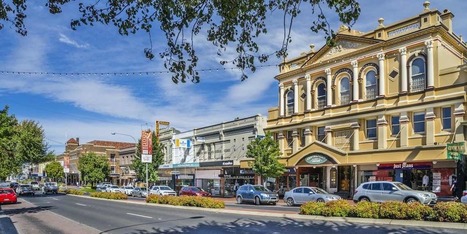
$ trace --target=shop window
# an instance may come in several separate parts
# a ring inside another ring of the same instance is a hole
[[[340,104],[343,105],[350,103],[350,83],[348,78],[346,77],[344,77],[340,82]]]
[[[400,130],[400,116],[391,116],[391,135],[393,136],[397,136],[399,134]]]
[[[331,168],[330,173],[330,188],[337,188],[337,169],[335,168]]]
[[[317,108],[319,109],[323,109],[326,105],[326,87],[324,83],[322,83],[318,85],[317,92]]]
[[[367,100],[371,99],[375,99],[377,96],[377,85],[376,72],[372,70],[371,69],[366,75],[365,87],[366,97]]]
[[[291,147],[292,143],[293,143],[293,139],[292,134],[293,136],[293,131],[287,131],[287,139],[286,137],[287,141],[287,146],[290,147]]]
[[[443,130],[451,130],[452,122],[451,111],[451,107],[444,107],[446,108],[442,108],[442,122]]]
[[[294,92],[295,91],[291,90],[287,92],[286,97],[286,111],[287,115],[292,115],[294,111]]]
[[[410,88],[411,92],[423,91],[426,87],[426,67],[424,58],[420,57],[416,57],[412,62],[410,71],[411,73]]]
[[[373,120],[366,120],[366,133],[367,139],[376,139],[377,135],[376,134],[377,130],[376,121],[377,123],[376,119],[371,119]]]
[[[414,133],[419,133],[417,134],[425,133],[425,113],[423,112],[413,113],[413,123]]]
[[[318,141],[324,142],[326,136],[325,132],[325,128],[324,126],[322,127],[318,127],[317,136]]]

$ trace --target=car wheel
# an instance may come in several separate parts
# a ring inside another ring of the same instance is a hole
[[[361,197],[359,200],[359,202],[364,202],[362,201],[370,202],[370,199],[366,197]]]
[[[325,202],[324,199],[320,198],[316,200],[318,201],[316,202],[321,202],[321,203]]]
[[[242,204],[243,200],[241,196],[238,196],[236,200],[237,202],[237,204]]]
[[[276,205],[276,202],[273,202],[272,205]]]
[[[255,205],[261,205],[261,202],[259,197],[255,197]]]
[[[288,206],[294,206],[295,204],[293,198],[287,198],[286,202]]]
[[[411,197],[408,198],[404,201],[409,204],[412,203],[420,202],[415,198]]]

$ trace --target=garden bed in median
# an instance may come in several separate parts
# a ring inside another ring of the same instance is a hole
[[[150,195],[146,198],[146,202],[149,203],[164,204],[178,206],[189,206],[193,207],[212,208],[225,208],[225,203],[223,201],[208,197],[188,196],[166,196],[154,195]]]

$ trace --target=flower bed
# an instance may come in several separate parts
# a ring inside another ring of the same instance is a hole
[[[127,200],[128,198],[129,197],[125,194],[123,193],[119,193],[101,192],[94,192],[89,194],[91,195],[89,196],[93,197],[109,199],[118,200]]]
[[[428,221],[453,222],[462,222],[467,223],[467,205],[455,202],[441,202],[432,207],[420,204],[421,203],[406,203],[393,201],[381,203],[365,202],[360,202],[355,205],[350,204],[344,200],[339,200],[326,203],[310,202],[303,204],[300,208],[300,214],[307,215],[337,216],[342,217],[378,218],[387,219],[423,220]]]
[[[80,195],[84,195],[85,192],[78,189],[64,189],[63,192],[66,194]],[[63,190],[59,190],[61,193],[62,191]]]
[[[207,197],[187,196],[166,196],[154,195],[150,195],[146,198],[146,202],[148,203],[165,204],[177,206],[187,206],[207,208],[225,208],[225,203],[222,201]]]

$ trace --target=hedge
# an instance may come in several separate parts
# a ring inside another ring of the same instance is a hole
[[[152,194],[154,195],[150,195],[146,198],[146,202],[149,203],[164,204],[178,206],[189,206],[193,207],[212,208],[225,208],[225,204],[224,201],[219,200],[208,197],[188,196],[162,196]]]
[[[128,196],[126,194],[122,193],[118,193],[102,192],[93,192],[89,194],[91,195],[89,196],[93,197],[109,199],[118,200],[124,200],[128,199]]]

